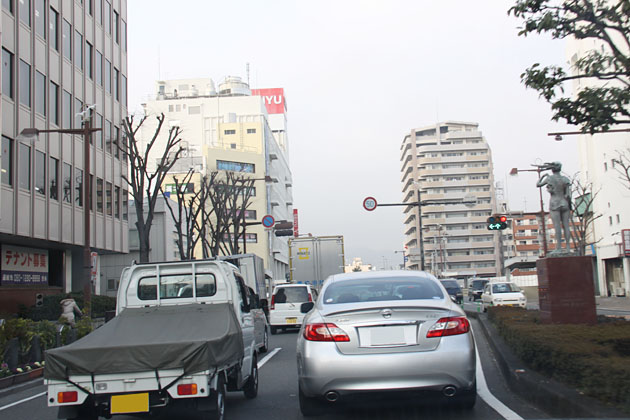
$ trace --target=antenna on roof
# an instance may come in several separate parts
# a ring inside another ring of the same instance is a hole
[[[250,85],[250,67],[249,63],[246,63],[246,67],[247,83],[249,87]]]

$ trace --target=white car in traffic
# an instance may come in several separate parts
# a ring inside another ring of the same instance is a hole
[[[512,306],[525,308],[527,303],[527,299],[519,287],[515,283],[507,282],[486,283],[481,297],[483,306],[485,312],[489,306]]]
[[[304,315],[300,310],[301,304],[307,302],[315,302],[317,299],[317,291],[308,284],[293,284],[287,283],[278,285],[273,289],[269,311],[269,321],[271,333],[275,334],[280,330],[291,328],[299,328],[303,322]]]

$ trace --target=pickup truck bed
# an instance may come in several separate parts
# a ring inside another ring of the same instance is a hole
[[[181,369],[185,375],[232,366],[242,360],[244,347],[241,329],[232,305],[228,303],[206,304],[194,304],[171,306],[157,306],[141,308],[127,308],[111,321],[80,340],[67,346],[47,351],[44,376],[48,379],[66,380],[75,375],[94,375],[149,371],[154,372],[170,369]]]

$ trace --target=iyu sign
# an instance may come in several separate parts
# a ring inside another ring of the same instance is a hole
[[[257,96],[261,96],[267,110],[268,114],[282,114],[286,112],[286,107],[283,88],[268,88],[264,89],[252,89],[252,95]]]

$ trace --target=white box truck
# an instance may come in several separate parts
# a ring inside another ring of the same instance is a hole
[[[289,254],[290,274],[289,279],[291,283],[302,283],[312,285],[316,290],[320,290],[323,283],[328,276],[334,274],[343,273],[345,264],[344,245],[343,236],[339,235],[333,236],[319,236],[301,237],[289,239]]]

